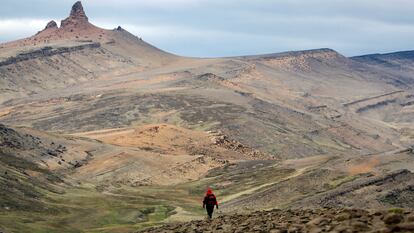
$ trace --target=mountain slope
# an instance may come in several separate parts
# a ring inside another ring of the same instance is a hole
[[[124,73],[131,73],[167,64],[179,58],[154,47],[119,27],[113,30],[107,30],[96,27],[89,22],[80,2],[76,2],[73,6],[69,17],[62,21],[60,29],[54,21],[48,23],[45,29],[33,36],[28,38],[8,43],[0,44],[0,81],[2,94],[0,100],[2,102],[14,97],[21,97],[59,88],[63,88],[102,77],[115,76]]]
[[[414,80],[411,75],[414,70],[414,51],[403,51],[401,52],[397,52],[385,54],[376,54],[364,55],[350,58],[353,60],[368,65],[369,67],[377,69],[387,76],[392,76],[402,84],[410,85],[412,87]]]
[[[8,111],[2,118],[5,123],[30,126],[43,130],[63,131],[70,133],[117,127],[127,127],[135,124],[156,123],[166,122],[192,128],[223,130],[245,144],[283,157],[300,157],[328,153],[345,153],[352,150],[356,153],[391,150],[396,146],[389,143],[398,137],[398,132],[383,125],[362,118],[350,119],[358,114],[350,112],[343,104],[355,100],[355,96],[367,97],[398,90],[395,86],[372,80],[360,74],[353,74],[348,64],[353,62],[330,49],[310,52],[304,52],[299,55],[278,55],[271,58],[243,58],[192,60],[182,61],[160,68],[100,79],[54,92],[50,91],[45,95],[34,95],[29,99],[15,100],[4,104]],[[301,70],[300,64],[310,67],[311,71]],[[287,65],[279,59],[289,59],[292,65]],[[55,108],[56,103],[60,103],[60,108]],[[33,101],[37,103],[34,107]]]

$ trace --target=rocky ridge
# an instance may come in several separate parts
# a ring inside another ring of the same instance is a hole
[[[2,61],[0,59],[0,66],[4,66],[18,63],[19,62],[35,59],[40,58],[47,57],[60,54],[68,53],[81,50],[88,48],[98,48],[101,46],[100,43],[86,43],[86,44],[69,47],[58,47],[60,48],[45,47],[35,50],[29,52],[21,53],[13,57],[10,57]]]

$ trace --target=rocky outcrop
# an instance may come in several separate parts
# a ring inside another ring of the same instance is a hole
[[[7,127],[4,125],[0,124],[0,148],[8,148],[22,150],[29,150],[33,149],[37,147],[41,144],[40,138],[30,135],[26,134],[24,135],[11,128]]]
[[[269,154],[256,150],[237,141],[229,138],[227,135],[223,134],[223,132],[219,131],[209,131],[210,136],[212,144],[233,151],[238,152],[247,156],[251,158],[252,159],[278,159],[278,158]]]
[[[79,1],[73,5],[73,6],[69,17],[61,21],[61,28],[72,27],[84,24],[88,24],[88,18],[85,13],[81,2]]]
[[[36,151],[38,155],[45,156],[50,156],[57,157],[67,151],[66,146],[52,142],[51,145],[47,145],[42,141],[40,137],[36,136],[26,133],[19,132],[14,129],[4,125],[0,124],[0,151],[6,150],[8,151],[13,150],[14,152],[21,151]]]
[[[89,48],[98,48],[101,46],[100,43],[89,43],[91,44],[86,44],[77,46],[69,47],[62,47],[56,48],[48,47],[44,47],[40,49],[24,53],[20,53],[14,57],[10,57],[5,60],[1,61],[0,62],[0,66],[4,66],[18,63],[19,62],[35,59],[45,57],[77,51]]]
[[[47,33],[55,33],[55,31],[59,30],[57,23],[53,20],[49,21],[51,22],[48,22],[44,29],[38,32],[34,37],[36,37],[42,34]]]
[[[330,65],[339,64],[346,64],[350,61],[345,57],[332,49],[324,48],[321,49],[317,49],[301,51],[295,51],[280,53],[263,55],[243,57],[246,58],[244,59],[257,61],[268,66],[282,70],[286,71],[297,72],[309,72],[319,68],[315,64],[323,65],[330,64]]]
[[[371,97],[361,99],[346,103],[343,104],[344,107],[348,107],[352,105],[358,104],[360,103],[369,101],[377,99],[384,97],[385,97],[397,94],[404,93],[404,91],[402,90],[397,90],[399,91],[395,91],[379,95]],[[406,98],[408,98],[407,96]]]
[[[88,19],[85,13],[81,2],[79,1],[77,1],[73,6],[71,10],[70,17],[78,19],[85,19],[87,21]]]
[[[400,104],[402,107],[410,106],[414,105],[414,101],[410,101]]]
[[[380,108],[386,106],[390,104],[393,104],[397,102],[397,99],[389,99],[391,100],[386,100],[378,102],[374,104],[368,105],[357,109],[356,112],[359,113],[365,112],[370,110]]]
[[[221,82],[226,80],[222,77],[216,75],[212,73],[205,73],[200,75],[199,76],[198,74],[197,79],[205,81],[210,81]]]
[[[52,21],[49,22],[46,26],[44,30],[51,29],[58,29],[57,23],[56,22],[52,20]]]

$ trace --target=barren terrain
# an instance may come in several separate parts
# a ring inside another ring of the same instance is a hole
[[[414,202],[414,123],[414,52],[410,51],[348,58],[331,49],[320,49],[250,56],[218,58],[188,58],[162,51],[120,27],[112,30],[98,28],[90,23],[80,2],[74,5],[68,18],[59,26],[51,21],[44,30],[29,38],[0,44],[0,185],[0,232],[134,232],[148,227],[171,223],[163,228],[149,230],[153,232],[195,230],[234,232],[241,222],[249,222],[243,229],[262,231],[289,229],[295,227],[305,232],[310,231],[309,220],[320,228],[338,230],[346,221],[358,231],[399,228],[408,231]],[[203,222],[174,223],[202,219],[204,215],[201,200],[207,186],[214,189],[220,203],[219,218],[213,220],[220,229],[202,228]],[[401,222],[388,224],[380,217],[397,208]],[[292,211],[301,208],[312,209],[307,212]],[[324,225],[315,222],[319,217],[324,218]],[[338,221],[337,216],[349,216]]]

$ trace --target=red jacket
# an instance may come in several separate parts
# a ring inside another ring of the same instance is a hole
[[[214,205],[218,207],[218,203],[216,197],[213,193],[211,189],[208,189],[203,201],[203,209],[206,205],[209,206],[214,206]]]

